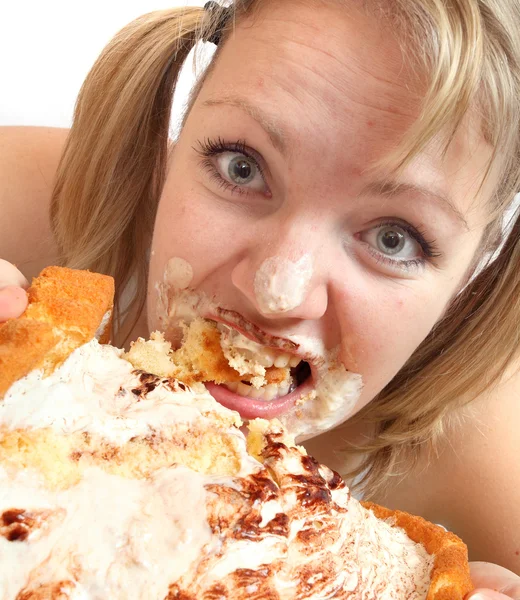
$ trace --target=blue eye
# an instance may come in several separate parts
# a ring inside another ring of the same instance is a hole
[[[435,258],[440,256],[434,241],[427,241],[425,235],[416,228],[406,222],[398,222],[386,221],[362,232],[358,235],[358,239],[365,243],[370,253],[379,263],[383,263],[395,268],[399,268],[407,270],[421,266]]]
[[[361,239],[385,255],[393,257],[400,260],[405,259],[417,258],[422,256],[422,250],[420,244],[406,231],[402,227],[394,225],[377,226],[361,234]]]
[[[255,151],[247,147],[244,142],[229,143],[219,140],[206,140],[199,144],[200,148],[198,152],[203,156],[203,166],[220,186],[233,193],[246,194],[250,191],[269,195],[268,189],[260,162],[261,158],[257,158]]]
[[[240,156],[236,156],[229,162],[228,171],[228,175],[233,182],[242,185],[250,183],[254,178],[257,171],[256,165],[251,161],[245,157]]]
[[[266,188],[265,183],[261,172],[255,160],[243,154],[225,151],[214,158],[220,175],[234,185],[247,187],[254,190],[261,192]]]

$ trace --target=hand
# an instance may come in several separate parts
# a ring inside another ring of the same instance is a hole
[[[491,563],[481,562],[470,562],[471,576],[475,588],[466,598],[466,600],[507,600],[512,598],[516,600],[520,600],[520,577],[511,571],[497,565]]]
[[[19,317],[25,310],[28,302],[25,290],[29,285],[27,281],[20,271],[12,264],[4,260],[0,259],[0,323],[7,321],[9,319]]]

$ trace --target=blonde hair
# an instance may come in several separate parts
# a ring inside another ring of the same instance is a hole
[[[116,318],[119,342],[127,335],[144,306],[147,284],[148,252],[156,211],[166,175],[170,116],[173,92],[182,64],[198,40],[207,39],[215,31],[220,15],[196,7],[154,12],[144,16],[124,28],[105,49],[88,76],[79,95],[72,128],[58,172],[51,210],[53,227],[64,265],[107,273],[115,278],[119,301]],[[376,431],[374,439],[362,448],[348,447],[346,452],[364,452],[362,467],[346,476],[364,472],[364,486],[369,496],[380,490],[391,475],[407,473],[419,448],[428,447],[440,434],[454,408],[470,401],[499,379],[517,352],[519,339],[520,267],[520,224],[517,220],[497,259],[485,268],[454,301],[447,313],[387,387],[353,419],[374,424]],[[520,36],[520,9],[516,0],[451,0],[448,6],[444,0],[364,0],[363,4],[386,22],[398,27],[404,44],[414,49],[414,59],[430,76],[422,114],[390,158],[397,170],[414,158],[440,131],[449,127],[453,135],[471,109],[478,108],[485,137],[495,150],[489,166],[500,172],[500,184],[494,191],[493,215],[488,231],[497,233],[501,213],[509,206],[520,183]],[[234,19],[228,19],[221,44],[225,44],[235,23],[265,4],[267,0],[235,0]],[[128,310],[121,306],[121,294],[133,279],[135,294]],[[205,78],[196,85],[195,97]],[[446,148],[453,136],[447,135]],[[490,232],[489,241],[497,241]]]

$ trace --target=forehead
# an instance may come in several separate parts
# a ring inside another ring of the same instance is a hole
[[[222,47],[193,107],[201,119],[205,108],[220,104],[251,114],[250,107],[261,110],[255,117],[285,146],[289,158],[296,156],[301,164],[314,162],[320,157],[321,184],[325,180],[354,194],[367,182],[362,180],[364,173],[394,150],[420,114],[427,78],[419,69],[410,47],[405,48],[389,25],[361,8],[360,1],[331,2],[284,0],[284,2],[267,2],[254,16],[241,19]],[[435,191],[445,195],[457,193],[467,207],[476,191],[467,182],[479,182],[479,173],[488,155],[487,149],[481,153],[480,135],[466,131],[455,137],[447,156],[442,154],[440,140],[435,140],[420,158],[420,169],[416,162],[408,172],[408,182],[414,185],[435,183]],[[242,117],[236,112],[232,115],[221,115],[226,123],[233,123],[234,130],[246,137],[248,128],[237,125]]]
[[[421,93],[419,80],[409,58],[404,56],[399,42],[384,25],[360,9],[355,3],[340,2],[301,2],[297,0],[286,0],[282,3],[269,2],[251,18],[240,21],[220,51],[215,65],[202,90],[203,100],[216,97],[246,96],[255,104],[279,115],[287,131],[315,133],[333,126],[344,133],[343,141],[362,119],[380,142],[387,139],[391,145],[419,114]]]

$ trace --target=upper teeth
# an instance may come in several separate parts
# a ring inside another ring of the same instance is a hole
[[[300,363],[300,358],[284,353],[280,353],[271,349],[263,348],[258,351],[253,353],[247,350],[240,349],[240,353],[246,358],[251,361],[255,361],[263,367],[268,368],[274,366],[278,368],[295,367]]]
[[[270,401],[288,394],[294,385],[294,381],[290,374],[289,369],[298,366],[301,361],[298,357],[263,346],[247,338],[237,331],[224,324],[219,323],[217,326],[221,334],[220,343],[223,353],[230,366],[248,381],[249,385],[244,382],[227,382],[227,388],[240,395],[260,400]],[[272,378],[267,377],[266,370],[273,367],[285,370],[285,375],[281,383],[269,383],[269,379],[278,379],[279,373],[272,373]]]
[[[230,362],[239,355],[248,362],[255,363],[261,367],[268,368],[274,366],[278,368],[295,367],[301,362],[299,358],[270,348],[266,348],[242,335],[237,331],[223,324],[219,324],[218,327],[221,333],[221,346],[226,357],[232,366],[235,366]]]
[[[256,399],[269,401],[279,397],[285,396],[290,390],[291,380],[278,385],[276,384],[270,384],[259,389],[255,389],[254,387],[247,385],[241,382],[239,383],[229,383],[225,385],[232,391],[242,396],[249,397]]]
[[[272,361],[268,364],[263,365],[269,367],[274,366],[278,368],[292,367],[296,367],[300,362],[300,358],[293,356],[283,353],[284,354],[277,354]]]

